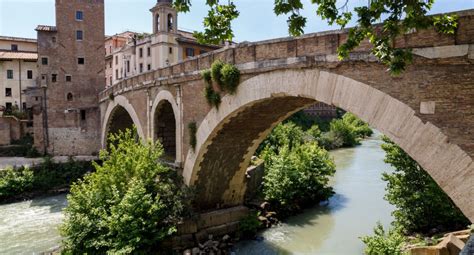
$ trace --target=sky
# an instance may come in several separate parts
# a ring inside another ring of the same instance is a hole
[[[233,27],[235,35],[235,41],[257,41],[288,36],[286,16],[276,16],[273,12],[273,6],[274,0],[233,0],[240,12],[240,17],[233,22]],[[0,0],[0,35],[5,36],[36,38],[36,33],[35,29],[38,24],[47,25],[55,25],[54,0]],[[107,35],[112,35],[127,30],[139,32],[152,32],[152,17],[149,9],[156,5],[156,0],[105,0],[105,30]],[[178,17],[178,27],[183,30],[192,31],[203,29],[202,21],[207,12],[207,7],[204,0],[192,0],[193,5],[189,13],[180,13]],[[303,0],[304,4],[303,14],[309,19],[304,33],[318,32],[338,28],[328,26],[326,22],[318,18],[315,13],[316,6],[310,3],[310,0]],[[474,9],[474,0],[435,0],[431,13],[439,13],[470,9]],[[349,8],[367,3],[367,0],[349,0]]]

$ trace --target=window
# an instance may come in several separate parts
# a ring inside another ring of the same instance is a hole
[[[81,11],[76,11],[76,20],[81,21],[83,20],[83,12]]]
[[[18,51],[18,45],[16,44],[12,44],[11,47],[11,51]]]
[[[139,57],[142,58],[143,56],[143,48],[140,48],[139,51]]]
[[[130,72],[130,61],[126,61],[126,71],[129,72]]]
[[[186,55],[187,57],[191,57],[195,56],[195,52],[194,48],[186,48]]]
[[[147,56],[151,56],[151,49],[149,46],[147,49]]]
[[[169,47],[169,54],[173,54],[173,48],[171,47]]]
[[[112,68],[112,61],[110,61],[109,64],[109,68]]]
[[[52,37],[52,39],[51,37],[52,43],[56,43],[56,37]]]
[[[118,74],[118,69],[116,69],[115,72],[115,77],[118,81],[119,76],[118,78],[119,72]]]
[[[72,81],[72,77],[73,76],[69,75],[64,76],[66,77],[66,82],[71,82]]]
[[[78,41],[82,41],[83,39],[83,31],[81,30],[77,30],[76,33],[76,38]]]
[[[13,79],[13,70],[7,70],[7,79]]]
[[[139,68],[139,72],[142,73],[143,71],[143,65],[144,64],[140,63]]]
[[[39,97],[36,96],[35,99],[35,101],[39,101]]]
[[[46,57],[42,57],[41,60],[42,65],[48,65],[48,58]]]
[[[113,82],[112,76],[110,76],[109,81],[110,86],[112,86],[112,82]]]
[[[5,106],[6,108],[6,112],[11,112],[12,110],[12,103],[11,102],[7,102]]]
[[[53,83],[57,82],[57,74],[52,74],[51,80]]]
[[[12,95],[12,89],[10,88],[5,88],[5,97],[11,97]]]
[[[68,93],[67,96],[67,101],[73,101],[73,97],[72,93]]]
[[[118,65],[118,56],[115,56],[115,64]]]
[[[22,104],[22,110],[25,111],[26,111],[27,107],[27,105],[24,101]]]
[[[80,65],[84,65],[85,63],[85,59],[81,57],[82,58],[78,58],[78,64]]]
[[[31,70],[27,70],[27,79],[33,79],[33,71]]]
[[[173,31],[173,16],[172,14],[168,14],[168,31]]]
[[[147,66],[147,70],[150,71],[151,69],[151,64],[148,64]]]
[[[86,111],[84,110],[80,110],[80,112],[81,120],[84,121],[86,120]]]
[[[158,13],[156,16],[156,31],[157,33],[160,29],[160,17]]]

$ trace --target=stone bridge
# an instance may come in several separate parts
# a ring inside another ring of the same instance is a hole
[[[196,187],[198,209],[204,210],[234,206],[242,203],[245,190],[245,171],[257,147],[276,125],[292,114],[317,102],[333,105],[355,114],[394,141],[419,163],[436,181],[470,220],[474,220],[474,10],[459,11],[459,26],[455,35],[442,35],[433,30],[415,31],[396,39],[395,47],[412,48],[414,55],[413,63],[401,76],[393,77],[387,71],[387,67],[379,63],[370,53],[371,45],[365,42],[351,54],[349,59],[342,61],[338,60],[336,50],[347,37],[347,31],[334,31],[311,34],[296,38],[287,38],[235,45],[188,60],[166,68],[152,71],[124,80],[99,94],[102,122],[102,144],[105,148],[107,134],[134,125],[142,139],[162,140],[166,154],[181,168],[186,184]],[[242,71],[241,82],[235,95],[224,95],[218,109],[209,106],[203,95],[205,85],[200,76],[200,71],[208,68],[217,59],[234,64]],[[197,125],[197,146],[193,149],[190,145],[190,132],[188,125],[194,121]]]

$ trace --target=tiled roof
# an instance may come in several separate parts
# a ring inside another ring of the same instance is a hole
[[[56,30],[58,29],[54,26],[38,25],[36,29],[36,31],[54,32],[58,31]]]
[[[37,53],[21,52],[10,52],[12,51],[5,52],[1,52],[0,50],[0,60],[11,60],[15,59],[28,60],[36,60],[38,59],[38,55]]]
[[[27,42],[36,43],[37,41],[36,39],[28,38],[15,37],[9,36],[0,36],[0,40],[9,41]]]

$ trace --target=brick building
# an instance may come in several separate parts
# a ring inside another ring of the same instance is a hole
[[[20,110],[26,110],[28,106],[26,101],[26,97],[24,91],[28,88],[34,87],[36,83],[37,70],[36,66],[37,58],[37,44],[35,39],[34,39],[0,36],[0,108],[8,112],[12,110],[12,108],[17,108]]]
[[[337,116],[337,107],[320,102],[317,103],[303,110],[307,115],[314,117],[318,117],[322,119],[329,119],[336,118]]]
[[[100,116],[97,95],[103,88],[105,83],[104,38],[104,0],[99,0],[56,0],[56,26],[47,26],[39,25],[36,29],[38,33],[38,72],[37,87],[29,92],[29,100],[35,102],[34,111],[34,131],[35,145],[38,149],[54,155],[88,155],[98,152],[100,147],[99,136]]]
[[[220,46],[199,44],[190,32],[183,31],[178,29],[178,17],[177,12],[172,6],[172,0],[157,0],[157,4],[149,11],[152,13],[152,34],[124,32],[106,41],[107,60],[106,71],[107,86],[110,86],[126,78],[173,64],[190,57],[192,57],[220,48]],[[110,44],[114,39],[123,42],[123,38],[129,39],[122,47],[114,49]]]

